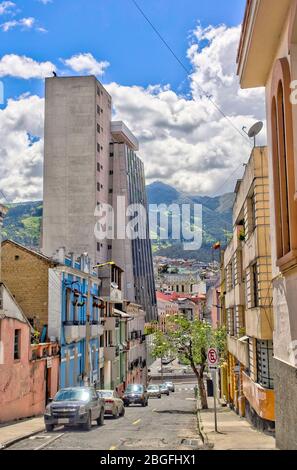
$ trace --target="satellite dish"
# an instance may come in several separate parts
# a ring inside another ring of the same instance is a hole
[[[253,138],[254,140],[254,146],[256,146],[256,136],[262,131],[263,127],[263,122],[261,121],[259,121],[252,126],[248,132],[248,134],[249,138]]]

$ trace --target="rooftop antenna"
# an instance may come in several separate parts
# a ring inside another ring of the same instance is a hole
[[[262,121],[258,121],[250,128],[248,132],[245,130],[248,129],[244,126],[242,129],[248,136],[249,138],[254,139],[254,149],[256,146],[256,136],[262,131],[263,127],[263,123]]]

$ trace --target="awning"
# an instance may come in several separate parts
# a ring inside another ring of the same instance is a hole
[[[117,309],[115,309],[113,310],[116,315],[121,317],[124,318],[134,318],[132,317],[128,314]]]
[[[237,340],[243,343],[245,343],[249,341],[249,336],[244,336],[240,338]]]

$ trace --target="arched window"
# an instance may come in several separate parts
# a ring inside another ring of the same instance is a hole
[[[274,193],[276,244],[278,261],[277,264],[283,270],[297,263],[297,207],[294,199],[295,187],[294,162],[293,134],[292,105],[290,101],[290,87],[291,79],[289,63],[287,59],[283,58],[276,62],[273,74],[271,100],[271,125],[272,147],[273,169]]]

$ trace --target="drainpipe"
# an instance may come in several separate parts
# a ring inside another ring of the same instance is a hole
[[[84,373],[85,379],[84,379],[87,383],[87,385],[91,385],[90,374],[90,352],[89,348],[91,333],[90,328],[90,297],[91,281],[90,276],[88,276],[87,283],[87,299],[86,320],[86,328],[85,349],[85,368]]]

